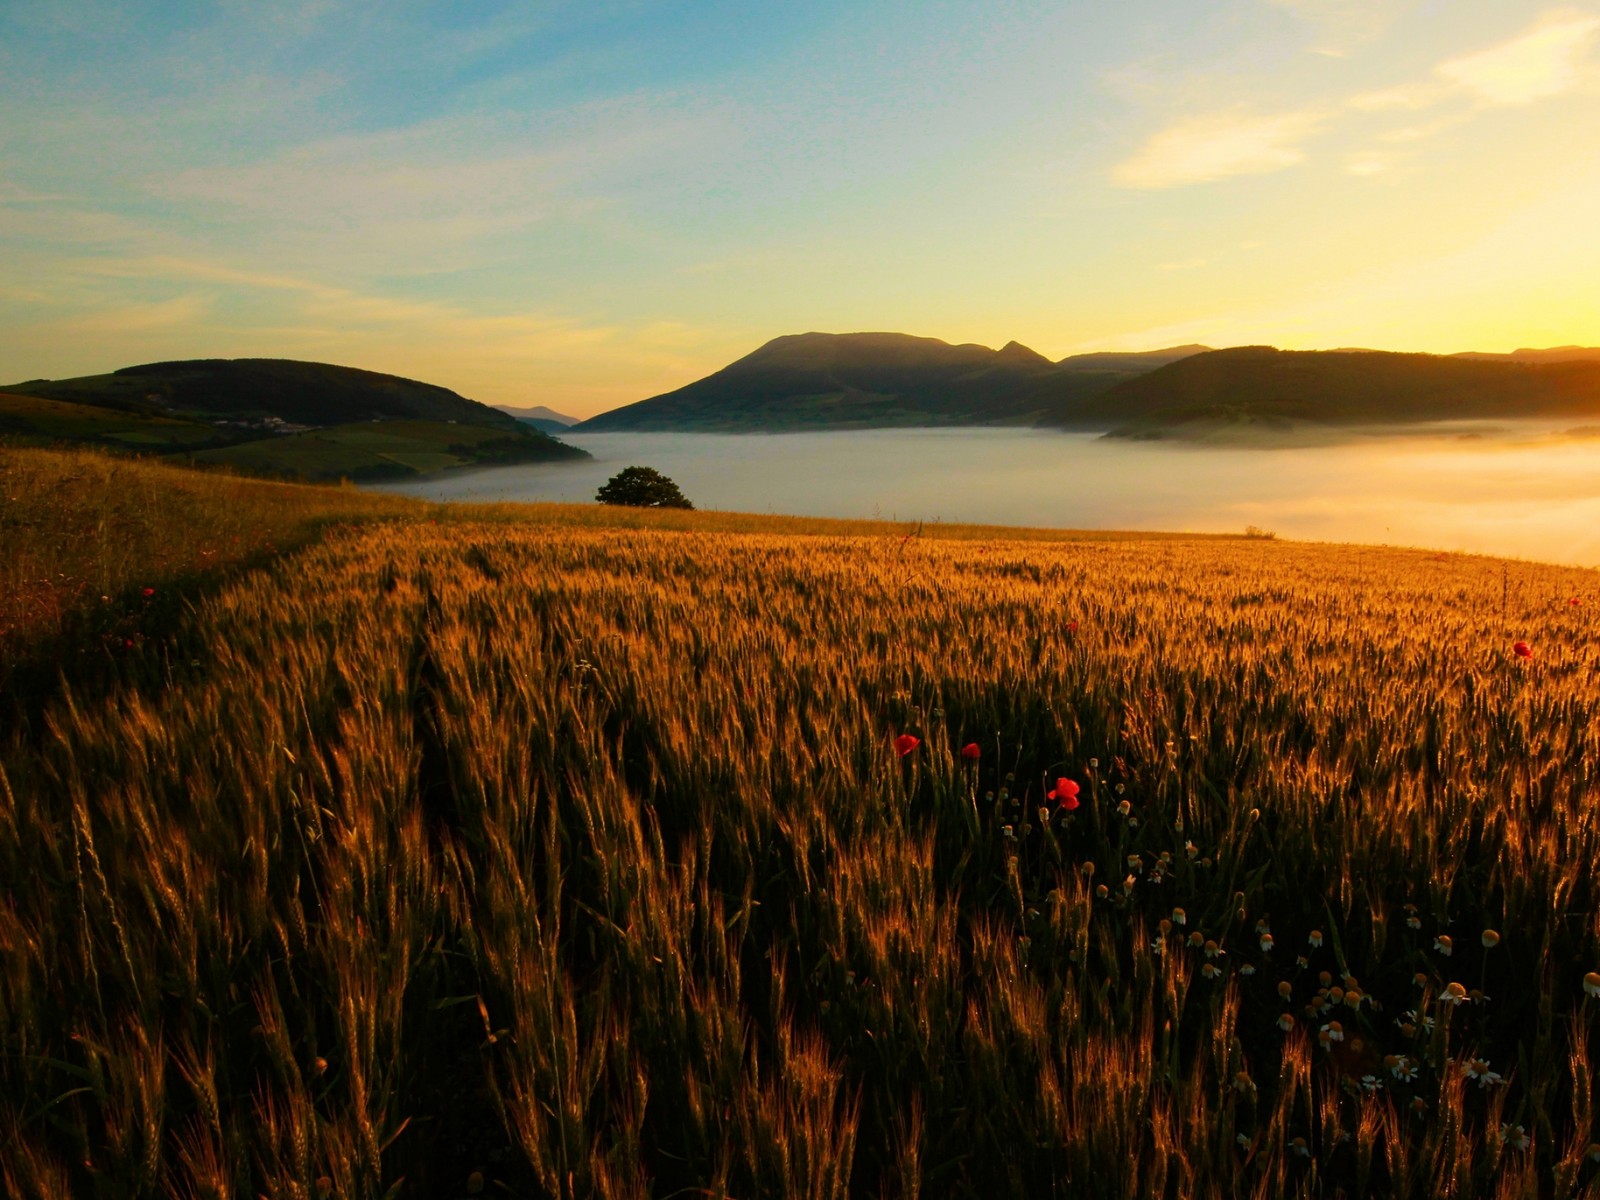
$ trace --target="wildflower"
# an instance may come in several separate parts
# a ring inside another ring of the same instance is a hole
[[[1519,640],[1514,643],[1512,648],[1515,655],[1519,658],[1525,660],[1531,660],[1533,657],[1533,651],[1527,642]]]
[[[1132,854],[1127,856],[1126,862],[1129,869],[1135,871],[1142,871],[1143,867],[1141,856],[1137,854]]]
[[[1135,876],[1130,873],[1125,878],[1123,882],[1123,889],[1124,895],[1131,895],[1134,889],[1136,882]]]
[[[1249,963],[1244,963],[1239,969],[1240,974],[1247,977],[1254,976],[1256,969],[1254,965]]]
[[[1296,1136],[1289,1141],[1290,1148],[1293,1153],[1300,1157],[1309,1159],[1311,1156],[1311,1151],[1309,1145],[1304,1137]]]
[[[1309,959],[1304,953],[1296,956],[1296,962],[1298,967],[1303,969],[1309,965]]]
[[[1198,855],[1198,848],[1192,840],[1186,840],[1185,845],[1185,851],[1188,858],[1192,860]]]
[[[1172,922],[1165,918],[1158,921],[1158,931],[1163,937],[1170,933],[1172,926]]]
[[[1151,943],[1151,953],[1159,958],[1165,954],[1165,943],[1159,939]]]
[[[1471,1004],[1478,1005],[1485,1004],[1489,1002],[1491,998],[1485,993],[1478,989],[1472,989],[1469,993],[1468,999]]]
[[[1323,933],[1319,930],[1314,930],[1309,934],[1308,941],[1309,945],[1313,948],[1320,948],[1323,944]]]
[[[1434,949],[1442,955],[1447,957],[1453,955],[1453,940],[1447,935],[1439,935],[1434,942]]]
[[[1526,1150],[1532,1141],[1521,1124],[1509,1126],[1501,1126],[1499,1136],[1501,1143],[1519,1151]]]
[[[1363,1075],[1360,1081],[1360,1085],[1363,1090],[1369,1093],[1374,1093],[1383,1088],[1383,1081],[1377,1076],[1369,1073]]]
[[[893,747],[898,757],[903,758],[918,748],[921,743],[919,738],[909,734],[901,734],[894,739]]]
[[[1324,970],[1319,973],[1319,982],[1325,990],[1332,984],[1332,974],[1328,971]]]
[[[1588,996],[1600,998],[1600,971],[1586,973],[1583,982],[1583,988]]]
[[[1414,1114],[1419,1117],[1425,1115],[1428,1110],[1428,1104],[1419,1096],[1415,1096],[1411,1102],[1411,1107]]]
[[[1243,1133],[1236,1134],[1236,1144],[1242,1148],[1247,1149],[1252,1145],[1250,1137]]]
[[[1403,1037],[1409,1039],[1414,1038],[1416,1031],[1416,1025],[1411,1021],[1399,1020],[1397,1025]]]
[[[1321,1032],[1327,1035],[1327,1040],[1333,1042],[1340,1042],[1344,1040],[1344,1032],[1341,1023],[1337,1021],[1333,1021],[1322,1026]]]
[[[142,589],[142,594],[145,598],[149,598],[155,596],[155,588],[147,586]]]
[[[1241,1071],[1236,1073],[1234,1081],[1235,1090],[1248,1095],[1257,1091],[1256,1086],[1246,1072]]]
[[[1220,977],[1223,973],[1222,968],[1214,963],[1209,961],[1202,965],[1202,976],[1210,981]]]
[[[1116,810],[1119,816],[1128,817],[1131,812],[1131,804],[1128,800],[1124,799],[1118,805]]]
[[[1280,997],[1285,999],[1289,998],[1293,990],[1292,985],[1289,981],[1283,980],[1278,983],[1277,990]]]
[[[1214,959],[1220,956],[1222,952],[1218,943],[1214,940],[1206,940],[1204,943],[1204,950],[1205,956],[1209,959]]]
[[[1469,1061],[1463,1069],[1464,1077],[1470,1080],[1476,1080],[1483,1089],[1503,1082],[1503,1077],[1498,1073],[1492,1070],[1488,1060],[1476,1058]]]
[[[1364,994],[1355,989],[1348,989],[1344,995],[1344,1002],[1347,1007],[1359,1011],[1360,1006],[1367,998]]]
[[[1290,1032],[1294,1027],[1295,1022],[1292,1014],[1288,1012],[1283,1012],[1277,1020],[1277,1025],[1280,1030],[1286,1033]]]
[[[1414,985],[1420,988],[1426,988],[1429,982],[1429,978],[1425,973],[1417,972],[1413,978]]]
[[[981,750],[979,746],[976,742],[971,742],[962,747],[959,753],[962,759],[970,761],[977,761],[981,756]]]
[[[1191,947],[1199,947],[1205,944],[1206,940],[1201,932],[1197,930],[1191,933],[1188,940]]]
[[[1185,926],[1187,920],[1186,911],[1181,907],[1174,907],[1171,919],[1173,924],[1179,926]]]
[[[1498,932],[1492,929],[1485,929],[1481,936],[1482,945],[1486,948],[1493,948],[1498,945],[1500,938]]]
[[[1108,898],[1110,893],[1108,885],[1103,883],[1096,886],[1096,898],[1103,900]]]
[[[1466,988],[1458,982],[1450,982],[1440,996],[1440,1002],[1452,1005],[1458,1005],[1467,1000],[1468,996]]]
[[[1012,825],[1006,824],[1001,827],[1002,836],[1009,840],[1015,840],[1015,833]]]
[[[1078,799],[1079,787],[1074,781],[1064,777],[1059,777],[1056,782],[1056,786],[1047,794],[1047,798],[1058,802],[1062,809],[1069,812],[1077,809],[1081,805]]]
[[[1274,939],[1270,933],[1262,933],[1260,940],[1260,948],[1263,953],[1269,953],[1273,949]]]
[[[1387,1055],[1384,1060],[1384,1066],[1395,1079],[1407,1083],[1414,1081],[1418,1073],[1418,1066],[1407,1055]]]
[[[1594,1162],[1600,1163],[1600,1143],[1591,1143],[1587,1149],[1587,1155],[1590,1160]]]

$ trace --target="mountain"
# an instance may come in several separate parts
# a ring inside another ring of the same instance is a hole
[[[604,413],[574,426],[575,431],[644,430],[711,431],[757,431],[992,424],[1033,424],[1064,415],[1120,382],[1160,366],[1185,350],[1160,351],[1150,355],[1077,356],[1057,363],[1014,341],[999,350],[897,333],[812,333],[781,336],[715,373],[679,389]]]
[[[1557,363],[1579,361],[1600,361],[1600,347],[1563,346],[1546,349],[1523,348],[1504,354],[1481,352],[1462,352],[1450,357],[1486,361],[1506,361],[1540,363]]]
[[[395,376],[335,365],[276,359],[210,360],[153,363],[123,368],[106,375],[60,380],[35,380],[4,389],[11,392],[128,411],[155,411],[174,416],[248,420],[272,418],[295,425],[324,426],[367,420],[411,418],[521,430],[515,418],[442,387]]]
[[[1600,360],[1522,362],[1369,351],[1283,351],[1268,347],[1239,347],[1191,356],[1117,385],[1042,423],[1070,428],[1113,431],[1130,436],[1222,429],[1282,430],[1309,425],[1328,426],[1376,425],[1463,420],[1589,417],[1600,415]]]
[[[167,361],[124,368],[106,375],[20,383],[0,390],[0,435],[34,443],[80,442],[149,454],[165,454],[257,472],[303,478],[400,478],[454,467],[590,457],[513,417],[437,385],[343,366],[276,359]]]
[[[558,433],[578,423],[579,419],[555,411],[545,406],[520,407],[497,404],[496,408],[535,428],[547,433]]]
[[[1142,352],[1098,352],[1075,355],[1060,359],[1057,366],[1071,370],[1108,370],[1142,374],[1196,354],[1209,352],[1212,348],[1196,343],[1154,351]]]

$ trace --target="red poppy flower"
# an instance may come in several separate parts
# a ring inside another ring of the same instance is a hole
[[[1047,798],[1058,802],[1063,810],[1071,812],[1081,805],[1078,799],[1079,787],[1073,780],[1063,777],[1057,779],[1055,788],[1047,793]]]
[[[921,739],[909,734],[901,734],[894,739],[893,746],[897,756],[902,758],[918,748]]]
[[[1582,604],[1582,599],[1574,597],[1568,600],[1569,606],[1578,606]]]
[[[155,589],[152,587],[146,587],[142,589],[142,595],[147,598],[152,597],[155,593]]]
[[[977,742],[969,743],[962,747],[959,753],[962,758],[971,761],[977,761],[981,756],[981,750]]]
[[[1078,622],[1075,620],[1067,622],[1065,629],[1069,632],[1075,632],[1078,628]]]
[[[1533,656],[1533,652],[1530,646],[1524,641],[1519,640],[1514,643],[1512,648],[1515,655],[1520,658],[1525,659],[1531,659]]]

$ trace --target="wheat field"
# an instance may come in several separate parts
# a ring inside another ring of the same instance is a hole
[[[440,509],[335,525],[197,595],[91,691],[62,686],[0,749],[0,1188],[7,1196],[360,1197],[1600,1196],[1592,1046],[1600,1025],[1600,690],[1596,572],[1399,550],[1202,539],[1030,540],[878,530],[741,531],[709,513],[609,524],[593,510],[462,514]]]

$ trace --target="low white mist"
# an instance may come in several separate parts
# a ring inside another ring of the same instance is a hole
[[[1250,524],[1295,539],[1416,546],[1592,566],[1600,563],[1600,439],[1543,427],[1481,431],[1446,429],[1354,438],[1337,444],[1260,447],[1110,440],[1082,434],[1009,429],[886,430],[765,435],[607,433],[567,437],[595,456],[591,462],[484,469],[389,486],[385,489],[441,500],[591,502],[598,486],[627,464],[649,465],[673,478],[698,508],[820,516],[1083,528],[1241,533]]]

